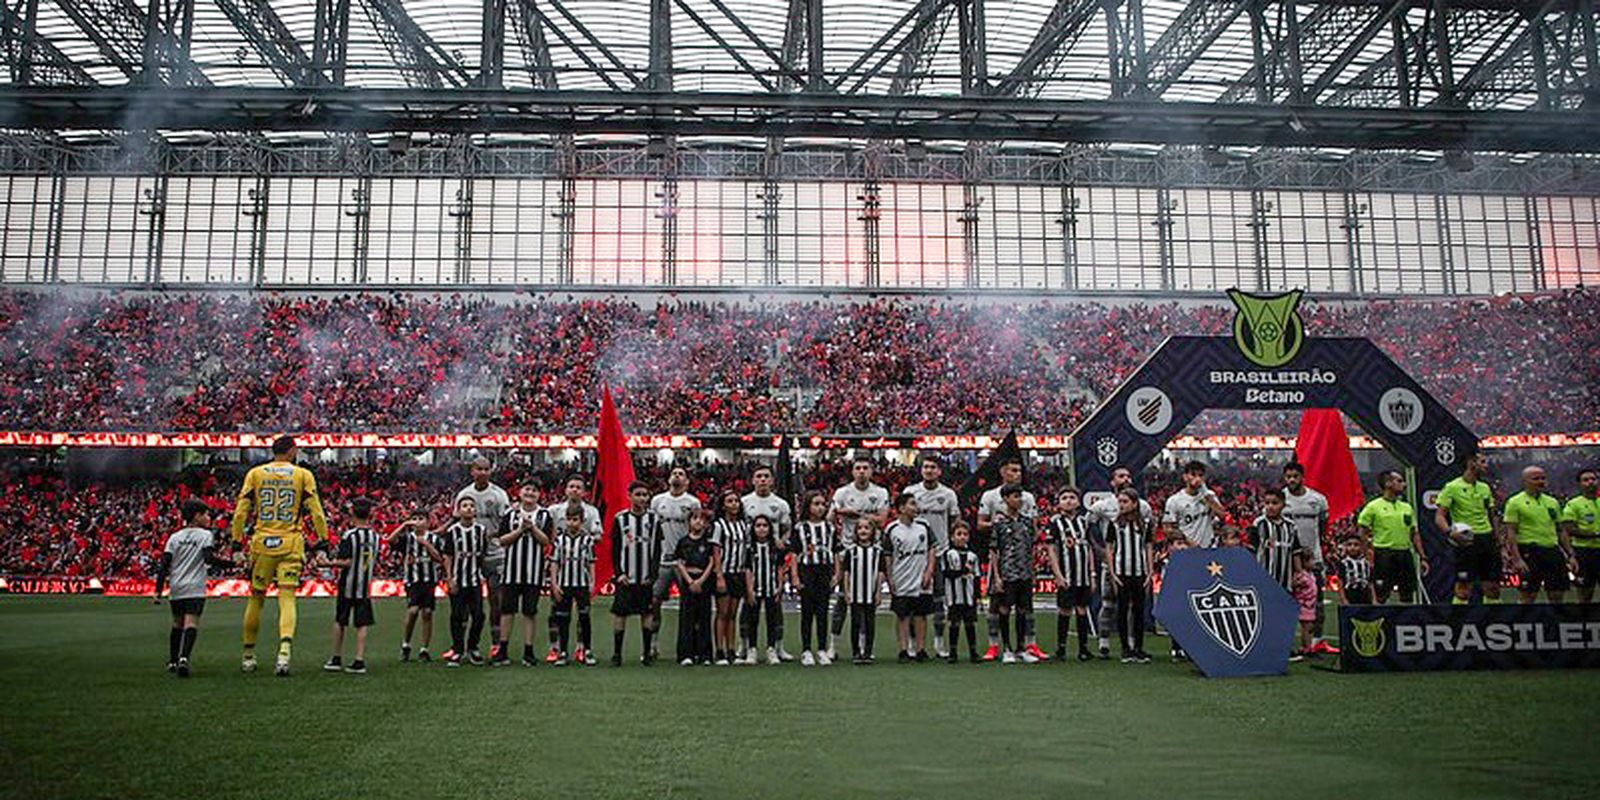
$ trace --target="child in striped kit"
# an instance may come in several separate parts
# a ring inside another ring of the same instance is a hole
[[[874,649],[876,615],[882,585],[887,579],[887,570],[882,548],[875,543],[878,526],[869,518],[860,518],[856,523],[854,531],[855,541],[841,552],[839,559],[839,579],[843,587],[844,599],[850,612],[853,664],[862,665],[874,663]]]
[[[351,504],[352,527],[341,535],[333,558],[326,563],[339,569],[335,621],[332,638],[333,654],[324,665],[324,671],[366,674],[365,654],[368,631],[374,621],[371,593],[371,584],[379,552],[379,535],[371,528],[372,502],[366,498],[356,498]],[[348,666],[341,665],[344,639],[347,627],[353,623],[356,629],[354,658]]]
[[[972,663],[981,663],[982,659],[978,652],[975,628],[976,608],[979,595],[977,585],[980,562],[978,556],[969,546],[970,531],[965,522],[957,521],[950,531],[950,547],[939,558],[939,571],[942,578],[947,611],[949,663],[958,663],[960,634],[963,629],[967,637],[969,658]]]
[[[772,520],[765,516],[755,516],[751,522],[752,538],[745,571],[746,597],[746,613],[741,621],[747,654],[743,664],[757,664],[757,634],[762,615],[765,614],[767,642],[766,652],[767,664],[780,664],[777,648],[782,639],[782,609],[780,589],[780,577],[783,570],[784,551],[775,539]]]
[[[591,648],[592,626],[590,607],[596,544],[598,537],[587,529],[583,505],[568,503],[562,531],[554,540],[551,557],[548,561],[550,595],[553,603],[551,618],[552,645],[558,647],[557,667],[568,663],[567,653],[573,609],[576,604],[579,625],[578,646],[573,658],[574,663],[593,666],[596,662]]]

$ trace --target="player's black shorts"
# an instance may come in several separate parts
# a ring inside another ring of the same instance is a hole
[[[969,604],[952,604],[947,607],[947,621],[951,623],[971,622],[975,622],[976,618],[976,606]]]
[[[1402,598],[1412,596],[1416,588],[1416,567],[1411,550],[1374,548],[1373,582],[1375,586],[1381,588],[1386,586],[1400,594]]]
[[[199,616],[203,614],[205,603],[205,598],[197,598],[177,599],[169,601],[170,610],[174,620],[186,615],[191,615]]]
[[[340,596],[336,601],[336,622],[341,626],[347,626],[353,624],[357,627],[368,627],[374,623],[374,618],[372,602],[370,598],[351,599]]]
[[[1062,610],[1083,607],[1088,607],[1091,601],[1092,593],[1088,586],[1063,586],[1057,589],[1057,608]]]
[[[622,617],[646,614],[651,612],[653,603],[653,584],[629,584],[617,586],[613,597],[611,613],[616,616]]]
[[[1586,547],[1573,547],[1579,568],[1576,586],[1582,588],[1592,588],[1600,584],[1600,548]]]
[[[747,584],[745,577],[742,572],[735,574],[729,574],[725,576],[725,587],[719,591],[713,586],[715,596],[730,596],[741,599],[745,597]]]
[[[1518,548],[1527,569],[1522,576],[1521,592],[1536,593],[1541,587],[1548,591],[1564,591],[1570,587],[1570,580],[1565,561],[1559,548],[1533,545],[1524,545]]]
[[[994,601],[995,605],[1014,609],[1032,611],[1033,581],[1029,579],[1009,580],[1003,581],[998,594],[994,595]]]
[[[933,600],[931,593],[912,596],[895,596],[891,602],[891,609],[898,619],[904,619],[914,616],[926,616],[932,612]]]
[[[1474,535],[1471,543],[1464,545],[1454,545],[1453,551],[1457,581],[1462,583],[1473,582],[1499,582],[1502,577],[1502,560],[1497,542],[1492,534]]]
[[[503,583],[497,588],[499,609],[502,614],[514,614],[519,613],[527,615],[537,615],[541,588],[538,584],[517,584]]]
[[[435,591],[437,583],[432,582],[420,582],[406,585],[407,606],[431,611],[436,608],[436,600]]]

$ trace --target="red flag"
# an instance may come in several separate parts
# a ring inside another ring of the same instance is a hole
[[[1302,414],[1295,452],[1296,460],[1305,467],[1305,484],[1325,495],[1328,501],[1330,520],[1338,520],[1356,511],[1364,501],[1363,491],[1354,461],[1349,448],[1349,442],[1341,413],[1334,409],[1307,409]]]
[[[603,524],[601,539],[596,549],[595,579],[597,588],[609,581],[612,575],[610,536],[612,521],[616,514],[629,507],[628,485],[635,479],[634,468],[611,393],[607,385],[603,391],[598,437],[598,456],[594,487],[594,498],[599,507]]]

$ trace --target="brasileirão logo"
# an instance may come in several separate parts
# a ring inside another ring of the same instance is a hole
[[[1241,352],[1250,362],[1265,368],[1275,368],[1288,363],[1298,354],[1304,342],[1304,326],[1296,308],[1304,294],[1300,289],[1277,295],[1257,295],[1231,289],[1226,293],[1238,309],[1233,324],[1234,340]]]

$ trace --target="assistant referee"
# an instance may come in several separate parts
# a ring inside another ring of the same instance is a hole
[[[1429,569],[1413,509],[1401,496],[1407,487],[1405,477],[1397,470],[1384,470],[1379,476],[1380,495],[1367,503],[1360,512],[1357,521],[1358,531],[1366,542],[1373,566],[1373,579],[1377,602],[1384,605],[1392,593],[1398,593],[1402,603],[1414,603],[1417,584],[1417,566],[1420,561],[1421,574],[1426,575]]]

